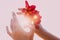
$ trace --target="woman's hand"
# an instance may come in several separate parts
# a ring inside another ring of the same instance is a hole
[[[35,29],[35,33],[43,39],[46,40],[60,40],[59,38],[58,38],[54,35],[53,35],[44,29],[40,23],[39,25],[35,25],[37,28],[38,26],[38,30],[36,27]]]
[[[34,32],[33,28],[34,26],[30,24],[31,25],[25,25],[29,27],[30,27],[31,31],[30,29],[30,32],[26,32],[19,26],[15,13],[13,13],[13,19],[11,19],[11,22],[10,27],[12,31],[11,33],[8,28],[7,26],[6,28],[7,32],[9,35],[9,37],[10,35],[12,39],[15,40],[33,40]],[[32,28],[32,26],[33,26],[33,27]]]

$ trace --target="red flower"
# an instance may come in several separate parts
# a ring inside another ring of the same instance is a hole
[[[26,0],[25,3],[26,4],[25,8],[19,8],[19,11],[20,9],[23,13],[28,14],[31,16],[32,16],[34,22],[34,19],[36,23],[34,24],[39,24],[41,21],[41,16],[39,15],[39,11],[35,10],[36,6],[35,5],[31,5],[31,7]],[[36,21],[33,17],[34,17],[34,16],[35,15],[38,17]]]
[[[31,15],[36,14],[34,13],[39,13],[39,11],[35,10],[36,6],[34,5],[29,6],[28,2],[26,0],[25,3],[26,4],[25,8],[20,8],[18,9],[25,13],[26,12],[27,12]]]

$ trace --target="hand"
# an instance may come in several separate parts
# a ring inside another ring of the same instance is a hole
[[[53,35],[44,29],[41,24],[35,26],[40,28],[39,29],[35,28],[35,33],[38,34],[38,37],[39,35],[42,39],[47,40],[60,40],[59,38],[58,38],[54,35]]]
[[[33,28],[34,26],[32,25],[29,26],[29,25],[26,26],[30,27],[31,31],[30,29],[30,32],[26,33],[28,32],[26,32],[19,26],[15,13],[13,13],[13,19],[11,19],[11,22],[10,27],[12,31],[12,33],[10,32],[9,31],[8,27],[6,27],[7,32],[9,35],[9,37],[10,35],[13,40],[33,40],[34,32]],[[19,27],[20,27],[20,28],[19,29]],[[33,26],[33,27],[32,27],[32,26]]]
[[[48,32],[44,29],[40,23],[41,21],[41,19],[37,19],[38,21],[38,23],[34,21],[35,29],[36,30],[34,30],[36,34],[45,40],[60,40],[58,38]],[[20,14],[20,12],[17,13]],[[31,17],[30,16],[30,18],[31,18]],[[32,18],[33,20],[33,17]]]

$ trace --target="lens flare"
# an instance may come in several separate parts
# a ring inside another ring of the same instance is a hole
[[[38,18],[37,15],[33,15],[35,16],[32,18],[37,19]]]
[[[17,15],[17,18],[20,26],[24,31],[29,32],[30,32],[30,28],[26,26],[28,25],[32,22],[31,21],[28,17],[23,14],[20,15]]]

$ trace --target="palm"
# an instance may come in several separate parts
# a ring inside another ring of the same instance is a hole
[[[7,26],[7,32],[9,35],[10,36],[15,40],[33,40],[33,38],[34,32],[32,28],[29,29],[31,29],[29,33],[28,31],[28,33],[23,30],[19,25],[16,18],[16,16],[13,12],[13,19],[11,21],[10,28],[11,26],[12,33],[10,32],[9,31]],[[31,24],[31,26],[32,26],[32,25]],[[19,29],[19,27],[20,27],[20,28]]]

